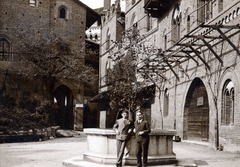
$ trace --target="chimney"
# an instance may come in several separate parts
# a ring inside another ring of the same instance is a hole
[[[111,0],[104,0],[104,9],[102,10],[106,11],[110,10],[111,2]]]

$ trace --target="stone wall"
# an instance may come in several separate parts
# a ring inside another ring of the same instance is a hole
[[[68,44],[72,53],[75,58],[81,59],[79,66],[84,66],[85,48],[85,34],[87,19],[87,7],[77,0],[36,0],[34,4],[29,4],[30,0],[1,0],[0,7],[0,37],[4,37],[9,41],[11,54],[14,60],[18,60],[19,56],[19,52],[18,48],[20,39],[21,36],[22,41],[30,41],[34,42],[35,39],[41,36],[49,36],[54,34]],[[1,66],[0,71],[1,82],[4,80],[5,70],[8,70],[8,76],[14,76],[16,81],[21,81],[21,90],[19,85],[16,84],[13,88],[7,89],[5,93],[15,97],[16,98],[22,98],[25,91],[32,99],[35,98],[40,102],[47,99],[45,98],[50,95],[44,84],[44,80],[41,80],[37,77],[27,79],[27,76],[21,76],[21,68],[23,68],[19,62],[7,61],[0,61]],[[63,79],[56,82],[55,89],[59,86],[64,85],[70,88],[74,96],[74,100],[72,106],[74,111],[81,104],[83,104],[84,96],[84,85],[79,85],[79,81],[75,82]],[[66,13],[64,18],[60,18],[60,9],[63,7]],[[7,83],[7,88],[9,88],[12,80],[9,79]],[[77,109],[74,113],[74,116],[78,111]],[[85,98],[89,99],[92,97],[87,97]]]

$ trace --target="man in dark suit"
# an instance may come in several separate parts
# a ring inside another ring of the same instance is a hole
[[[117,161],[116,165],[117,167],[121,167],[122,165],[122,161],[124,153],[124,150],[128,139],[129,139],[131,131],[132,131],[131,126],[132,125],[131,121],[128,120],[128,111],[126,110],[122,110],[121,112],[122,118],[117,120],[113,127],[113,129],[116,133],[116,137],[117,151]]]
[[[149,122],[145,120],[143,120],[143,114],[139,109],[136,113],[136,120],[134,124],[135,128],[134,129],[136,144],[136,151],[137,163],[137,167],[142,167],[143,164],[143,167],[146,167],[147,163],[148,152],[149,140],[149,133],[151,132]],[[143,157],[143,163],[142,160],[142,155]]]

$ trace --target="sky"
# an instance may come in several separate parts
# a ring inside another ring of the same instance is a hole
[[[98,8],[103,7],[103,4],[104,0],[79,0],[91,8],[94,9]],[[121,7],[123,11],[125,7],[124,4],[125,3],[122,3],[124,1],[121,0],[120,2],[121,2]],[[115,1],[116,0],[111,0],[111,3],[114,3]]]
[[[103,0],[79,0],[88,6],[93,9],[101,7],[103,7]]]

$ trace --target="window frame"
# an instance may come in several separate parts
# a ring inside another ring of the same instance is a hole
[[[3,61],[8,61],[12,60],[11,49],[11,45],[9,41],[6,37],[0,37],[0,60]],[[7,45],[7,50],[5,49],[6,47],[6,43]]]
[[[58,13],[58,17],[61,19],[67,19],[68,18],[67,7],[63,5],[62,4],[59,8]],[[64,13],[62,13],[62,10],[64,10]],[[63,14],[64,16],[65,17],[62,16]]]
[[[29,6],[34,7],[38,6],[37,5],[37,0],[29,0]]]
[[[163,112],[163,116],[166,117],[169,115],[169,90],[166,88],[164,91],[164,101]]]
[[[234,92],[234,85],[233,83],[229,78],[225,83],[222,90],[222,100],[221,117],[221,125],[226,126],[230,126],[234,124]],[[232,83],[232,87],[231,85],[230,83]]]

